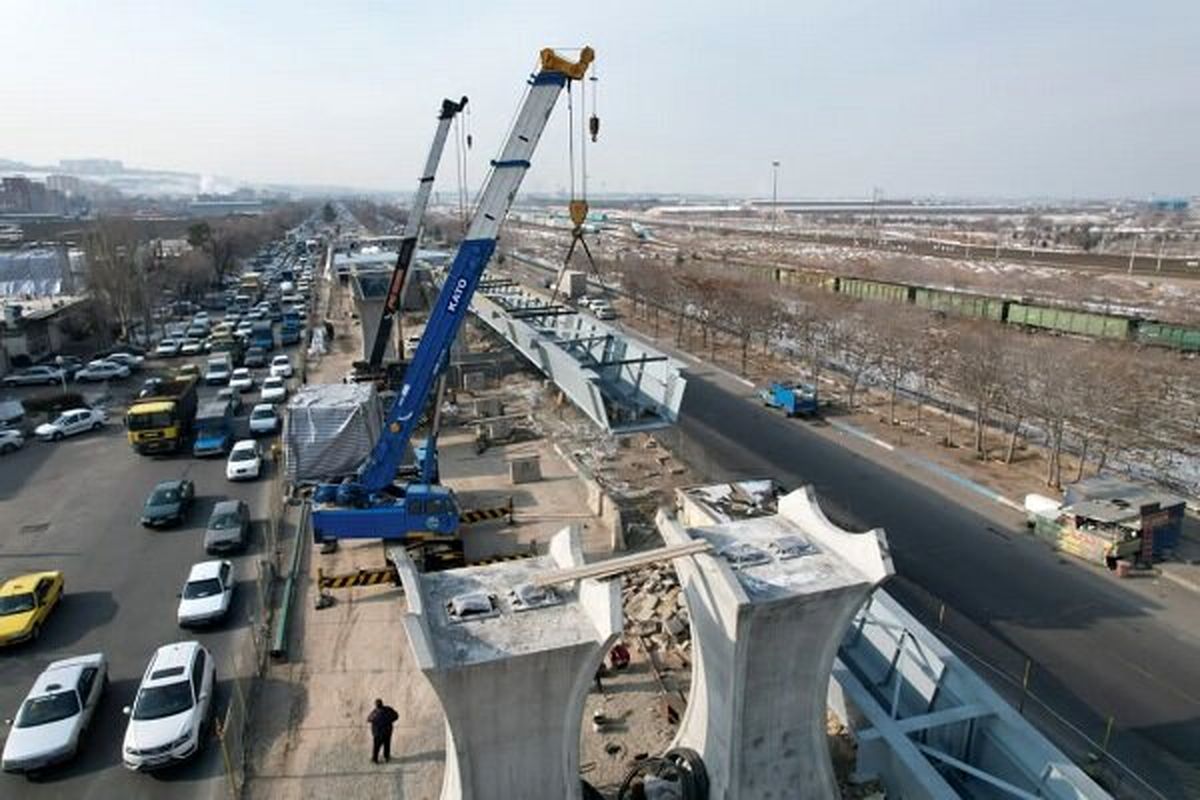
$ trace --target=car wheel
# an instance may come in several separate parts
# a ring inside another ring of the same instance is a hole
[[[102,423],[97,421],[92,424],[91,431],[99,431],[102,427]]]
[[[7,454],[16,451],[16,444],[7,443],[0,447],[0,453]]]
[[[52,436],[52,441],[61,441],[64,437],[63,431],[55,431]]]

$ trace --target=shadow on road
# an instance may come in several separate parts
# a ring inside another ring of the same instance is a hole
[[[78,642],[87,634],[102,627],[112,621],[118,611],[118,604],[110,591],[94,591],[72,592],[68,581],[67,589],[60,602],[60,607],[52,612],[44,627],[39,645],[40,650],[54,652],[66,650]]]

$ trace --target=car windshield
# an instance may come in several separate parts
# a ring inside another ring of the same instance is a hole
[[[157,412],[153,413],[137,413],[128,415],[127,421],[129,429],[134,431],[169,427],[173,424],[172,415],[168,412]]]
[[[222,589],[219,581],[215,578],[206,579],[188,582],[184,588],[183,599],[190,600],[206,598],[221,594]]]
[[[253,460],[256,456],[254,449],[242,449],[240,450],[235,450],[231,453],[230,458],[231,461],[246,461]]]
[[[268,378],[264,383],[264,388],[280,388],[283,386],[281,379],[272,377],[274,378]]]
[[[26,593],[0,597],[0,616],[4,616],[23,613],[33,610],[36,604],[33,593]]]
[[[132,718],[136,720],[152,720],[171,716],[184,712],[193,706],[191,681],[186,680],[165,685],[140,689],[132,713]]]
[[[240,526],[240,515],[236,512],[228,512],[213,516],[208,527],[213,530],[219,530],[232,529]]]
[[[274,412],[270,409],[257,409],[252,412],[252,419],[269,419],[274,417]]]
[[[149,501],[149,505],[160,505],[178,503],[180,495],[178,488],[174,487],[168,488],[160,488],[155,490],[152,494]]]
[[[22,704],[15,723],[17,728],[29,728],[69,718],[79,713],[80,709],[79,700],[74,690],[65,690],[38,697],[30,697]]]

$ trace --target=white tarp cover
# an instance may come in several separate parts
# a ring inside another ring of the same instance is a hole
[[[0,252],[0,296],[53,296],[63,292],[63,285],[69,270],[69,264],[63,251],[55,248],[39,247]]]
[[[285,454],[285,478],[295,484],[332,481],[354,472],[369,454],[382,429],[384,411],[374,386],[370,384],[324,384],[303,386],[289,401],[286,414],[284,440]]]

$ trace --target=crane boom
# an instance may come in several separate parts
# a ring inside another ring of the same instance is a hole
[[[398,254],[368,360],[369,367],[375,371],[381,366],[391,332],[394,316],[403,304],[408,273],[416,251],[426,210],[451,123],[456,115],[465,108],[468,100],[465,96],[458,102],[448,99],[443,100],[435,133],[406,223]]]
[[[383,433],[357,474],[357,480],[319,487],[314,496],[313,529],[317,541],[347,538],[404,538],[423,532],[448,539],[457,538],[458,506],[451,490],[426,483],[408,484],[400,498],[393,496],[392,486],[439,374],[445,367],[451,345],[457,336],[480,279],[495,250],[499,230],[512,205],[561,90],[572,80],[582,79],[594,57],[593,49],[584,47],[577,62],[568,61],[549,49],[542,50],[540,70],[529,79],[529,87],[509,135],[489,174],[470,225],[452,263],[395,400],[386,417]]]

